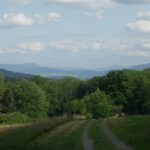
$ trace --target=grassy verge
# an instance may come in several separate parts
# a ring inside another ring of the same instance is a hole
[[[146,150],[150,149],[150,116],[130,116],[132,117],[127,117],[114,119],[110,119],[108,122],[109,126],[113,133],[123,141],[132,147],[136,150]]]
[[[66,118],[55,118],[53,119],[45,119],[32,124],[28,124],[23,126],[17,126],[13,128],[10,126],[9,128],[7,125],[6,129],[7,128],[6,130],[4,125],[3,127],[4,128],[0,130],[0,149],[3,150],[28,150],[28,146],[30,146],[31,141],[32,141],[37,138],[37,137],[42,135],[42,134],[47,132],[52,129],[61,124],[68,121]]]
[[[102,119],[98,119],[100,120],[95,120],[95,121],[91,127],[89,133],[90,137],[94,142],[94,146],[95,150],[116,150],[114,146],[112,145],[104,134],[102,130],[101,131],[101,127]]]
[[[34,143],[30,149],[35,150],[83,150],[82,135],[86,122],[87,121],[75,121],[68,124],[64,125],[60,127],[56,128],[56,133],[55,130],[50,133],[49,132],[49,137],[48,135],[42,138]]]

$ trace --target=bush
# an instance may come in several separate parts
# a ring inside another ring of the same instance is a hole
[[[93,118],[93,114],[88,112],[84,115],[88,118],[86,119],[92,119]]]
[[[121,105],[110,105],[109,109],[111,113],[110,112],[110,116],[116,116],[114,115],[118,114],[122,113],[123,106]]]
[[[14,112],[10,113],[0,114],[0,123],[10,124],[19,123],[25,123],[29,121],[29,117],[27,115],[17,112]]]

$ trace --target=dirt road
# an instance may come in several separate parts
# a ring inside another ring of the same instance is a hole
[[[93,122],[94,121],[90,121],[87,125],[83,133],[83,140],[84,150],[94,150],[93,146],[93,142],[89,137],[88,132]]]
[[[114,136],[110,130],[107,125],[106,120],[104,120],[102,124],[102,129],[104,133],[110,141],[111,143],[115,145],[118,150],[132,150],[129,146],[124,143],[119,139],[115,136]]]

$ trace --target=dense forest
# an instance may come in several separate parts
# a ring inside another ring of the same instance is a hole
[[[6,79],[2,76],[0,76],[0,114],[1,112],[0,122],[8,116],[11,117],[12,114],[15,113],[15,115],[20,114],[27,118],[34,118],[48,116],[54,116],[66,114],[69,116],[77,115],[81,115],[90,118],[95,118],[111,116],[118,114],[125,113],[126,115],[137,114],[150,114],[150,68],[142,71],[127,70],[115,71],[110,72],[105,76],[99,77],[95,77],[91,79],[87,80],[82,80],[75,78],[71,77],[67,77],[62,79],[54,80],[38,76],[34,76],[30,78],[17,80],[15,79]]]

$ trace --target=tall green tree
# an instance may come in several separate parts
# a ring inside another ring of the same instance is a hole
[[[124,109],[126,113],[133,114],[144,114],[149,111],[150,94],[149,90],[150,86],[150,81],[147,76],[144,76],[146,75],[142,73],[144,72],[140,72],[133,75],[135,76],[132,77],[131,84],[131,88],[128,92],[128,98],[125,104]]]
[[[92,114],[93,114],[93,117],[96,118],[103,117],[107,117],[109,114],[109,99],[107,95],[103,92],[98,89],[95,92],[87,96],[86,96],[83,98],[86,103],[87,111]]]
[[[2,103],[4,94],[5,86],[4,79],[2,75],[0,75],[0,112],[4,111],[3,110],[3,103],[2,105],[3,101]]]
[[[13,112],[17,111],[17,97],[18,89],[17,82],[7,81],[5,87],[5,89],[3,101],[3,108],[4,106],[3,112]]]
[[[45,92],[40,89],[35,83],[25,80],[23,80],[19,82],[18,87],[18,94],[17,92],[18,100],[17,98],[18,103],[17,107],[20,112],[27,114],[31,117],[33,117],[46,116],[48,112],[48,103],[45,94]]]

